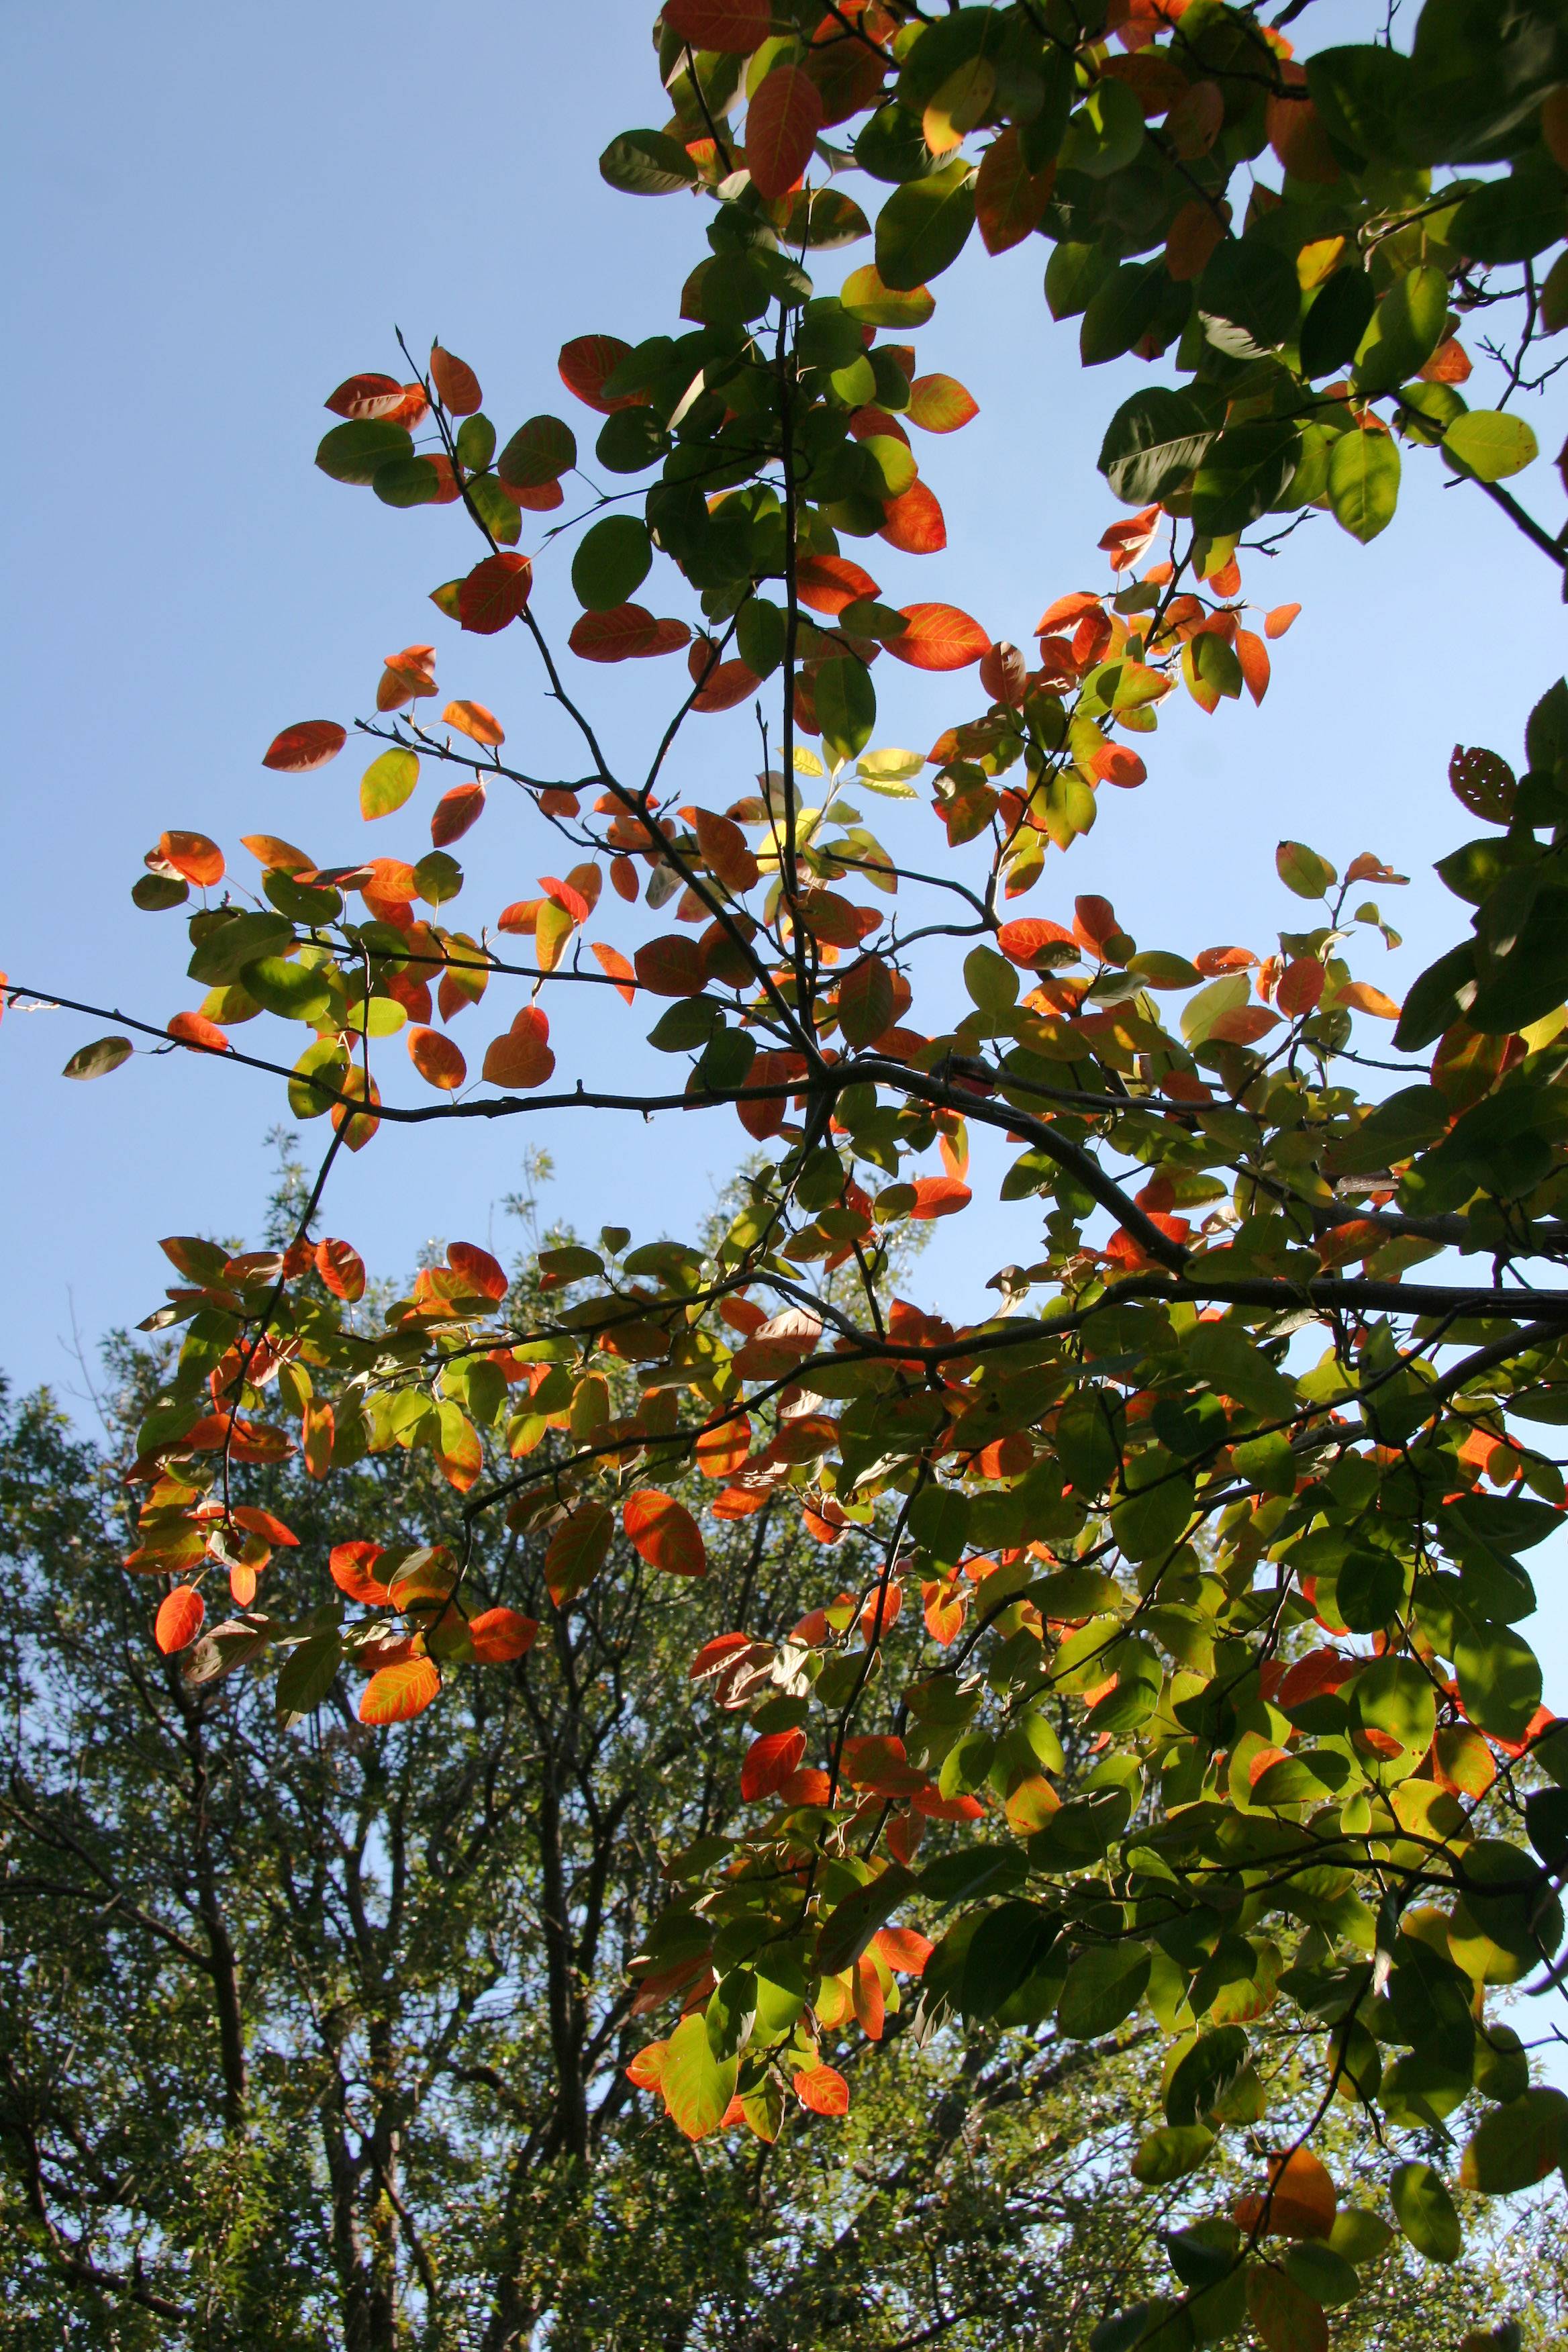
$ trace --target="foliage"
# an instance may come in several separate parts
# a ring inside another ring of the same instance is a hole
[[[773,2146],[732,2140],[698,2156],[644,2113],[615,2064],[584,2064],[596,2045],[623,2059],[642,2039],[624,1970],[661,1900],[655,1855],[734,1817],[739,1790],[723,1727],[696,1724],[678,1695],[685,1637],[679,1593],[628,1556],[552,1650],[498,1675],[462,1677],[439,1712],[374,1738],[359,1730],[341,1682],[310,1732],[279,1726],[266,1678],[242,1674],[189,1692],[174,1660],[156,1658],[124,1575],[116,1464],[72,1437],[44,1399],[0,1423],[0,1549],[14,1602],[0,1658],[6,1729],[0,1866],[0,2275],[16,2346],[476,2347],[526,2340],[534,2323],[554,2347],[731,2346],[805,2352],[857,2338],[887,2347],[948,2321],[937,2339],[967,2347],[1061,2344],[1124,2294],[1157,2292],[1164,2264],[1151,2227],[1179,2223],[1187,2187],[1136,2188],[1124,2165],[1159,2114],[1157,2042],[1147,2021],[1102,2044],[1067,2043],[1048,2025],[913,2041],[905,2007],[871,2046],[850,2022],[833,2051],[856,2091],[847,2120],[796,2116]],[[1544,2345],[1563,2284],[1545,2210],[1479,2259],[1435,2273],[1392,2244],[1345,2315],[1346,2342],[1405,2352],[1477,2311],[1529,2305]],[[355,1502],[382,1534],[450,1517],[427,1456],[395,1454],[357,1472]],[[306,1597],[331,1538],[321,1496],[294,1464],[268,1477],[268,1501],[302,1534],[297,1588]],[[485,1563],[490,1589],[536,1606],[542,1549],[534,1538]],[[757,1522],[733,1531],[714,1572],[732,1592],[752,1574]],[[787,1519],[773,1520],[756,1595],[795,1573]],[[601,1886],[596,1927],[582,1890]]]
[[[1336,2185],[1310,2148],[1339,2096],[1388,2148],[1392,2212],[1432,2259],[1452,2252],[1452,2187],[1502,2195],[1559,2167],[1568,2099],[1531,2087],[1498,2021],[1494,1987],[1555,1982],[1568,1741],[1519,1627],[1534,1605],[1522,1556],[1559,1528],[1565,1492],[1546,1433],[1564,1420],[1568,683],[1535,705],[1520,772],[1490,749],[1456,753],[1451,782],[1484,829],[1437,868],[1472,933],[1420,978],[1402,1009],[1352,967],[1397,883],[1369,854],[1281,842],[1278,879],[1301,905],[1275,948],[1139,946],[1102,897],[1078,896],[1069,920],[1011,911],[1096,820],[1105,788],[1139,786],[1162,705],[1261,697],[1292,606],[1258,626],[1241,600],[1241,535],[1262,517],[1326,509],[1359,540],[1388,523],[1401,480],[1400,446],[1435,448],[1563,570],[1564,548],[1503,486],[1536,453],[1511,402],[1566,316],[1565,36],[1546,0],[1426,0],[1408,57],[1384,40],[1317,53],[1302,66],[1249,8],[907,7],[764,12],[753,0],[672,0],[656,36],[666,126],[612,142],[604,170],[637,194],[701,190],[710,250],[685,279],[678,321],[635,348],[605,332],[569,341],[560,374],[603,419],[603,473],[654,478],[520,545],[577,466],[562,420],[536,415],[503,442],[472,369],[438,344],[426,370],[350,377],[317,463],[391,505],[460,504],[486,551],[432,600],[461,633],[529,640],[549,695],[576,725],[583,772],[540,777],[504,758],[506,721],[470,698],[405,714],[437,692],[434,647],[415,645],[384,667],[361,809],[375,821],[411,802],[427,765],[457,779],[416,863],[322,864],[270,834],[245,845],[263,870],[260,893],[214,897],[226,872],[207,836],[167,833],[135,887],[188,918],[200,1007],[176,1013],[166,1044],[276,1071],[331,1140],[287,1246],[235,1255],[209,1240],[164,1243],[180,1278],[149,1328],[184,1330],[177,1361],[141,1423],[130,1567],[166,1582],[155,1622],[194,1693],[269,1654],[285,1720],[307,1719],[346,1664],[368,1677],[365,1723],[419,1716],[473,1667],[513,1667],[616,1584],[616,1528],[655,1576],[697,1580],[752,1517],[791,1514],[825,1551],[841,1546],[843,1584],[808,1567],[773,1611],[688,1603],[692,1676],[752,1743],[740,1761],[748,1811],[668,1864],[675,1892],[637,1969],[651,2005],[714,1978],[706,2010],[688,2009],[633,2066],[693,2140],[742,2127],[771,2145],[787,2102],[841,2110],[824,2037],[885,2007],[900,1956],[921,1969],[921,2027],[1054,2017],[1092,2045],[1147,2010],[1168,2042],[1167,2130],[1143,2174],[1212,2176],[1217,2198],[1161,2302],[1107,2322],[1100,2347],[1246,2324],[1271,2348],[1324,2340]],[[944,541],[903,419],[939,434],[974,404],[956,379],[915,372],[927,283],[980,239],[998,251],[1039,229],[1052,247],[1047,294],[1058,315],[1081,315],[1080,358],[1169,355],[1184,385],[1153,384],[1110,421],[1102,468],[1133,514],[1102,540],[1110,579],[1047,605],[1035,662],[941,601],[894,604],[842,543],[879,536],[900,555]],[[609,1230],[537,1255],[537,1284],[518,1296],[485,1251],[457,1244],[395,1301],[361,1304],[365,1271],[349,1243],[314,1234],[334,1159],[389,1121],[734,1110],[754,1141],[776,1143],[722,1234],[681,1242]],[[971,1129],[1019,1146],[1003,1199],[1019,1204],[1030,1238],[992,1280],[997,1308],[952,1321],[888,1295],[889,1240],[963,1212]],[[533,561],[561,561],[583,609],[568,640],[590,664],[686,652],[690,681],[640,775],[623,774],[530,604]],[[537,895],[457,931],[441,915],[464,877],[450,849],[510,783],[560,838]],[[334,1480],[336,1599],[273,1600],[289,1531],[241,1500],[295,1445],[310,1477]],[[355,1480],[397,1449],[425,1448],[461,1498],[449,1540],[376,1543],[356,1514]],[[757,791],[720,810],[678,802],[669,757],[689,719],[750,706],[763,758]],[[878,746],[877,661],[979,677],[985,707],[954,721],[929,756]],[[605,1007],[605,1081],[552,1089],[549,1002],[578,987]],[[543,1544],[544,1599],[524,1612],[485,1590],[486,1515]],[[1521,314],[1497,409],[1468,409],[1461,316]],[[677,1084],[629,1092],[620,1082],[616,1000],[661,1006],[647,1042],[683,1061]],[[1312,2050],[1300,2113],[1271,2105],[1258,2048],[1276,2029]],[[871,235],[849,169],[881,198],[873,260],[819,293],[805,261]],[[267,764],[298,773],[341,751],[337,721],[299,722],[274,740]],[[458,1016],[521,980],[471,1085]],[[228,1032],[253,1017],[300,1022],[312,1040],[291,1067]],[[1380,1101],[1364,1024],[1393,1022],[1400,1086]],[[1460,2154],[1447,2122],[1474,2086],[1502,2103]],[[1062,1719],[1098,1746],[1094,1773],[1065,1796]],[[1217,2154],[1243,2131],[1253,2182],[1233,2216]],[[386,1092],[398,1033],[435,1100]],[[679,576],[700,626],[632,601]],[[121,1036],[85,1046],[70,1076],[110,1072],[131,1054]],[[908,799],[887,844],[849,796]],[[237,1612],[206,1633],[205,1596],[226,1575]],[[674,903],[676,929],[649,936],[629,910]]]

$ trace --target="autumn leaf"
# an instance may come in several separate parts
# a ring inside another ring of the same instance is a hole
[[[820,2064],[796,2072],[793,2081],[794,2090],[802,2105],[813,2113],[826,2116],[837,2116],[847,2114],[850,2103],[848,2086],[843,2075],[831,2066]]]
[[[438,396],[447,410],[455,415],[467,415],[479,410],[482,404],[482,395],[477,377],[468,364],[438,344],[433,345],[430,355],[430,373]]]
[[[526,1654],[538,1636],[538,1621],[505,1607],[494,1607],[471,1618],[468,1629],[477,1660],[482,1664],[508,1664]]]
[[[314,1254],[316,1270],[325,1286],[335,1296],[349,1303],[354,1303],[363,1296],[366,1277],[363,1261],[349,1243],[341,1239],[326,1238],[317,1244]]]
[[[690,1513],[672,1497],[656,1489],[636,1489],[623,1503],[624,1530],[641,1558],[655,1569],[688,1577],[700,1577],[707,1573],[706,1551],[700,1531]]]
[[[460,1087],[467,1076],[467,1064],[462,1053],[451,1039],[432,1029],[416,1027],[408,1031],[407,1049],[417,1073],[430,1085],[445,1092]]]
[[[166,1593],[159,1606],[154,1622],[154,1637],[158,1649],[166,1655],[181,1652],[195,1639],[205,1618],[205,1603],[200,1593],[192,1587],[182,1585]]]
[[[553,1073],[556,1058],[548,1045],[549,1019],[541,1008],[530,1005],[519,1012],[508,1032],[492,1041],[485,1055],[481,1073],[486,1081],[510,1091],[529,1089],[543,1085]]]
[[[290,773],[303,773],[325,765],[342,751],[347,740],[346,730],[335,721],[315,720],[297,723],[282,730],[272,741],[263,758],[263,766]]]
[[[531,585],[531,564],[527,557],[504,550],[481,561],[459,583],[457,600],[458,623],[465,630],[477,634],[497,634],[520,616],[527,605]]]
[[[440,1676],[435,1663],[427,1657],[416,1655],[380,1668],[373,1675],[363,1695],[358,1711],[361,1721],[375,1725],[387,1725],[408,1720],[424,1711],[440,1693]]]
[[[765,75],[752,98],[746,116],[746,164],[758,194],[769,200],[784,196],[797,184],[809,162],[822,121],[822,98],[815,83],[797,67],[779,64]]]

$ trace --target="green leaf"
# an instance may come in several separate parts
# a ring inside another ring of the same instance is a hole
[[[1152,1962],[1147,1948],[1130,1940],[1081,1951],[1069,1967],[1058,2006],[1058,2030],[1068,2039],[1093,2039],[1111,2032],[1135,2011],[1148,1983]]]
[[[429,457],[416,455],[392,459],[377,467],[372,485],[379,500],[395,509],[407,509],[437,501],[444,490],[443,474]]]
[[[713,2053],[705,2016],[700,2011],[681,2019],[668,2041],[659,2085],[671,2118],[684,2136],[694,2142],[710,2135],[719,2126],[734,2093],[738,2062],[733,2055],[721,2062]]]
[[[875,1933],[917,1886],[916,1875],[895,1862],[874,1879],[841,1901],[825,1922],[818,1936],[816,1958],[817,1967],[825,1975],[836,1975],[853,1965],[867,1949]]]
[[[1125,170],[1138,156],[1144,143],[1145,127],[1142,105],[1129,86],[1109,76],[1096,83],[1068,121],[1058,158],[1060,169],[1084,173],[1092,179],[1107,179]]]
[[[1563,182],[1554,163],[1539,150],[1535,157],[1527,153],[1515,163],[1509,177],[1480,187],[1457,207],[1446,240],[1475,261],[1496,265],[1523,263],[1563,238],[1565,227]]]
[[[850,274],[841,289],[840,298],[844,310],[859,321],[880,328],[917,328],[927,322],[935,310],[935,300],[925,286],[917,284],[908,289],[895,288],[885,281],[875,266],[867,263]]]
[[[994,2017],[1046,1960],[1059,1939],[1059,1922],[1038,1905],[1012,1899],[985,1913],[969,1940],[957,2004],[966,2017],[983,2020]]]
[[[62,1075],[72,1079],[90,1079],[112,1071],[131,1057],[134,1050],[131,1041],[123,1036],[110,1035],[97,1040],[77,1050],[63,1067]]]
[[[1409,58],[1381,44],[1342,46],[1320,51],[1307,62],[1308,92],[1332,142],[1356,162],[1373,158],[1392,162],[1406,161],[1400,135],[1401,114],[1410,89],[1412,68]]]
[[[1377,305],[1355,356],[1355,380],[1358,389],[1373,394],[1391,391],[1408,378],[1416,375],[1442,341],[1446,326],[1449,289],[1446,271],[1427,264],[1404,272]]]
[[[1504,1740],[1521,1739],[1542,1699],[1542,1666],[1529,1644],[1510,1626],[1475,1621],[1458,1636],[1454,1661],[1466,1712],[1480,1729]]]
[[[1388,1734],[1409,1754],[1422,1754],[1430,1742],[1436,1720],[1436,1703],[1431,1679],[1414,1659],[1381,1656],[1363,1668],[1352,1685],[1354,1712],[1361,1725]]]
[[[1174,2126],[1191,2126],[1211,2112],[1249,2059],[1249,2045],[1247,2034],[1238,2025],[1228,2025],[1203,2032],[1178,2063],[1166,2087],[1164,2101],[1167,2118]]]
[[[1519,472],[1533,462],[1540,450],[1534,431],[1525,419],[1500,411],[1473,410],[1458,416],[1442,437],[1444,453],[1462,469],[1483,483],[1497,482]]]
[[[1422,972],[1406,993],[1403,1012],[1393,1040],[1396,1051],[1412,1054],[1431,1044],[1461,1015],[1473,999],[1476,989],[1476,963],[1474,945],[1468,942],[1453,950]]]
[[[1311,382],[1346,368],[1355,355],[1376,307],[1375,291],[1369,275],[1357,266],[1338,268],[1318,291],[1303,320],[1299,339],[1302,375]]]
[[[1162,262],[1122,263],[1096,290],[1084,310],[1080,336],[1080,358],[1085,367],[1105,363],[1131,351],[1159,314],[1165,277]]]
[[[974,1900],[981,1895],[1021,1884],[1028,1873],[1025,1855],[1018,1847],[979,1843],[940,1856],[926,1865],[920,1877],[921,1892],[931,1899],[945,1905]]]
[[[636,130],[620,134],[609,142],[600,157],[600,175],[617,191],[648,197],[674,193],[696,184],[700,176],[696,164],[679,141],[653,130]]]
[[[652,549],[647,524],[633,515],[615,515],[603,518],[586,531],[572,561],[572,584],[580,603],[589,611],[608,611],[627,601],[651,569]]]
[[[545,488],[576,465],[577,452],[574,436],[565,424],[552,415],[543,415],[529,419],[507,442],[494,470],[502,482],[522,488]]]
[[[1337,878],[1336,867],[1306,845],[1292,841],[1282,841],[1277,845],[1276,865],[1279,877],[1295,895],[1308,900],[1321,899]]]
[[[493,475],[485,474],[471,478],[466,487],[468,502],[493,540],[502,546],[515,546],[521,535],[521,510]]]
[[[420,764],[416,753],[404,746],[394,746],[377,757],[363,774],[360,789],[360,803],[363,817],[372,821],[395,812],[405,803],[417,785]]]
[[[1200,2124],[1160,2127],[1142,2137],[1130,2164],[1132,2177],[1144,2186],[1165,2186],[1185,2177],[1202,2163],[1215,2144],[1215,2134]]]
[[[1462,2232],[1458,2216],[1446,2184],[1431,2165],[1413,2160],[1397,2166],[1390,2179],[1390,2198],[1404,2236],[1426,2260],[1446,2263],[1456,2262],[1462,2249]]]
[[[302,1717],[312,1713],[331,1690],[342,1657],[342,1646],[341,1633],[336,1628],[310,1636],[291,1650],[278,1676],[273,1698],[279,1716]]]
[[[1215,538],[1233,538],[1276,505],[1285,493],[1300,457],[1302,439],[1299,428],[1287,420],[1260,420],[1234,426],[1221,435],[1205,455],[1193,484],[1193,520],[1199,531]]]
[[[1329,461],[1328,493],[1331,510],[1341,525],[1365,544],[1377,536],[1393,518],[1398,494],[1402,466],[1396,443],[1390,435],[1365,428],[1344,433],[1335,440]]]
[[[883,286],[895,292],[912,292],[952,264],[966,242],[975,222],[973,166],[960,157],[923,178],[900,186],[882,206],[876,228],[876,267]]]
[[[1568,2158],[1568,2096],[1554,2087],[1540,2086],[1487,2115],[1466,2147],[1461,2160],[1460,2179],[1462,2187],[1487,2195],[1510,2195],[1541,2180]]]
[[[856,758],[869,741],[876,723],[876,690],[867,665],[850,653],[824,662],[812,681],[815,708],[825,747],[835,760],[841,762]]]
[[[1044,290],[1052,317],[1058,321],[1083,312],[1095,294],[1119,267],[1099,246],[1063,241],[1054,247],[1045,273]],[[1185,397],[1156,387],[1155,392],[1161,397]]]
[[[1196,307],[1210,342],[1229,356],[1248,359],[1263,356],[1295,336],[1302,298],[1294,263],[1281,249],[1252,239],[1229,237],[1217,246],[1196,283]]]
[[[403,427],[380,418],[347,422],[327,432],[318,447],[315,462],[319,468],[337,481],[356,485],[369,485],[381,467],[389,462],[413,456],[412,436]]]
[[[332,999],[331,985],[323,971],[281,956],[263,958],[244,968],[243,983],[257,1003],[278,1016],[312,1024],[330,1009]]]

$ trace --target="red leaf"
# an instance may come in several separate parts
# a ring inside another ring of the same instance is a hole
[[[945,604],[918,604],[900,608],[909,628],[886,641],[886,651],[907,665],[927,671],[954,671],[978,662],[990,648],[991,637],[973,618],[960,610]]]
[[[614,336],[590,334],[568,341],[560,351],[558,366],[562,380],[579,400],[600,414],[608,415],[616,410],[646,404],[648,396],[646,393],[607,398],[603,391],[604,383],[630,354],[631,346]]]
[[[521,614],[528,602],[531,583],[531,566],[528,558],[508,550],[482,560],[459,584],[458,593],[458,620],[464,630],[479,634],[496,634]]]
[[[485,1055],[481,1073],[486,1081],[508,1090],[525,1089],[543,1085],[553,1073],[556,1058],[547,1044],[549,1030],[547,1014],[538,1006],[527,1006],[517,1014],[509,1032],[492,1041]]]
[[[373,1675],[363,1696],[359,1709],[360,1719],[367,1723],[384,1725],[408,1720],[426,1708],[439,1694],[440,1683],[437,1668],[429,1657],[413,1657],[383,1667]]]
[[[166,1025],[168,1034],[179,1042],[205,1050],[227,1051],[230,1042],[225,1031],[205,1016],[196,1011],[183,1011],[174,1015]]]
[[[358,1253],[346,1241],[326,1237],[317,1244],[315,1252],[316,1269],[325,1286],[335,1296],[349,1303],[356,1302],[363,1296],[366,1276],[364,1265]]]
[[[1091,764],[1097,780],[1125,789],[1136,788],[1146,780],[1147,769],[1142,758],[1128,746],[1109,741],[1094,753]]]
[[[800,2071],[794,2078],[794,2089],[802,2105],[813,2112],[823,2116],[835,2116],[847,2114],[849,2106],[849,2092],[846,2079],[835,2069],[825,2064]]]
[[[342,751],[346,740],[346,730],[335,721],[315,720],[296,723],[279,733],[263,757],[263,766],[290,773],[305,772],[325,765]]]
[[[323,405],[331,412],[352,421],[387,418],[401,405],[406,388],[394,378],[380,373],[367,373],[346,379],[327,399]]]
[[[657,996],[689,997],[700,994],[706,981],[706,961],[697,940],[672,933],[644,943],[635,950],[634,965],[637,984]]]
[[[430,374],[443,404],[452,415],[464,415],[477,412],[482,406],[482,394],[476,375],[470,367],[437,343],[433,345],[430,356]]]
[[[497,1304],[505,1298],[510,1286],[507,1275],[498,1260],[489,1252],[473,1244],[460,1242],[448,1244],[447,1253],[448,1265],[468,1283],[472,1290]]]
[[[752,1742],[742,1763],[741,1788],[742,1802],[754,1802],[778,1790],[795,1770],[805,1750],[805,1732],[796,1728],[761,1736]]]
[[[703,1475],[715,1480],[728,1477],[742,1466],[749,1455],[752,1432],[749,1417],[742,1413],[707,1432],[698,1437],[694,1450],[697,1467]]]
[[[600,612],[584,613],[574,625],[568,636],[569,647],[581,658],[606,664],[644,656],[653,649],[660,624],[641,605],[628,603]]]
[[[455,786],[443,795],[432,814],[430,829],[433,846],[444,847],[461,837],[478,820],[485,806],[486,788],[482,782],[476,781],[470,783]]]
[[[939,501],[924,483],[917,480],[909,489],[887,504],[879,535],[898,550],[913,554],[929,554],[942,551],[947,543],[944,518]]]
[[[236,1506],[230,1513],[235,1524],[249,1533],[258,1535],[274,1546],[297,1547],[300,1540],[286,1525],[272,1513],[258,1506]]]
[[[441,1090],[449,1091],[461,1086],[468,1076],[466,1060],[460,1050],[451,1039],[432,1029],[416,1026],[408,1032],[407,1045],[410,1056],[417,1072],[426,1082]]]
[[[608,1505],[590,1500],[571,1512],[552,1532],[544,1555],[544,1578],[552,1601],[562,1609],[584,1590],[607,1557],[613,1532],[613,1514]]]
[[[698,1577],[708,1572],[705,1547],[695,1519],[682,1505],[657,1489],[638,1489],[626,1497],[623,1509],[623,1523],[626,1533],[641,1557],[651,1566],[669,1573]]]
[[[746,118],[746,163],[757,194],[770,200],[784,196],[799,182],[811,158],[815,142],[822,125],[822,98],[817,87],[802,69],[783,64],[767,72],[752,98]]]
[[[691,707],[697,713],[709,714],[734,709],[755,693],[762,682],[747,663],[739,659],[731,659],[721,663],[707,673],[705,682],[693,698]]]
[[[871,1947],[892,1971],[918,1976],[922,1973],[935,1946],[917,1930],[905,1927],[882,1927],[873,1936]]]
[[[198,887],[210,887],[222,879],[225,870],[224,856],[218,845],[204,834],[172,829],[160,835],[155,855],[187,881]]]
[[[371,1573],[374,1564],[383,1555],[383,1547],[366,1540],[353,1540],[335,1545],[329,1555],[329,1569],[334,1582],[353,1601],[372,1607],[387,1607],[391,1599],[389,1588]]]
[[[1057,166],[1054,157],[1031,173],[1022,154],[1017,130],[1009,124],[983,152],[974,188],[976,223],[988,252],[995,256],[1024,241],[1039,225],[1054,187]]]
[[[502,1606],[480,1613],[469,1622],[468,1631],[479,1663],[508,1663],[526,1654],[537,1637],[539,1627],[536,1620]]]
[[[795,576],[798,600],[814,609],[837,617],[849,604],[859,599],[876,599],[880,593],[878,583],[861,566],[841,556],[807,556],[799,562]]]
[[[1322,995],[1326,976],[1323,965],[1314,957],[1302,957],[1291,962],[1281,976],[1276,992],[1276,1001],[1282,1011],[1293,1017],[1310,1012]]]
[[[740,56],[749,55],[767,38],[772,28],[768,0],[668,0],[662,10],[664,24],[691,47]]]
[[[195,1637],[205,1619],[205,1602],[195,1588],[182,1585],[168,1592],[158,1606],[154,1624],[154,1638],[159,1650],[166,1655],[184,1650]]]

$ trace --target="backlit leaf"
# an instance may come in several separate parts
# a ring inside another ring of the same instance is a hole
[[[487,1081],[508,1091],[523,1090],[543,1085],[554,1072],[555,1057],[548,1044],[549,1026],[547,1015],[537,1006],[527,1006],[516,1015],[510,1030],[491,1042],[483,1060],[482,1076]]]
[[[822,125],[822,99],[816,84],[798,68],[786,64],[775,66],[763,79],[752,97],[746,115],[746,165],[758,194],[770,200],[786,195],[805,172]]]
[[[272,741],[263,758],[262,765],[289,773],[305,773],[327,763],[340,752],[347,740],[346,730],[337,722],[323,720],[299,722],[282,730]]]
[[[440,1693],[439,1672],[432,1659],[416,1655],[380,1668],[373,1675],[363,1695],[358,1712],[361,1720],[370,1724],[386,1725],[407,1720],[423,1712]]]
[[[527,557],[503,551],[482,561],[460,582],[458,592],[458,614],[461,627],[474,634],[496,634],[520,616],[527,604],[531,584],[531,566]]]
[[[658,1489],[637,1489],[626,1498],[622,1514],[625,1531],[639,1556],[654,1568],[673,1574],[698,1578],[707,1573],[706,1551],[698,1524],[685,1507]]]
[[[173,1654],[184,1649],[195,1639],[205,1618],[205,1603],[200,1593],[192,1587],[182,1585],[167,1593],[159,1605],[154,1622],[154,1636],[158,1649],[165,1654]]]

